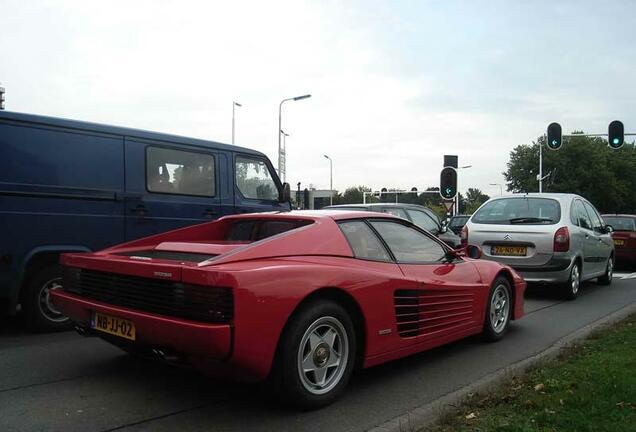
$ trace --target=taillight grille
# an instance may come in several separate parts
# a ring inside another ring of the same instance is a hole
[[[108,304],[161,315],[211,323],[228,323],[233,317],[233,296],[231,288],[193,285],[170,281],[112,273],[68,267],[63,267],[63,288],[67,291],[94,300]]]
[[[467,290],[404,290],[395,290],[394,297],[394,304],[398,334],[403,338],[434,333],[440,331],[474,324],[474,317],[475,313],[474,304],[475,298],[473,293]]]

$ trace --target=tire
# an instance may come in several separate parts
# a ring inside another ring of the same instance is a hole
[[[510,284],[507,278],[500,276],[494,280],[490,290],[486,307],[486,313],[482,335],[484,340],[491,342],[495,342],[503,338],[508,329],[512,312],[512,292]]]
[[[581,271],[579,263],[575,263],[572,267],[568,281],[562,286],[562,290],[563,296],[566,300],[575,300],[578,296],[580,290],[581,278]]]
[[[51,289],[57,289],[61,287],[61,271],[59,265],[51,265],[38,269],[30,278],[25,286],[26,290],[23,304],[27,328],[33,331],[41,332],[66,330],[70,328],[71,324],[69,318],[57,311],[51,303],[48,293]]]
[[[280,339],[274,373],[274,383],[282,400],[287,404],[306,410],[316,409],[332,403],[342,392],[348,383],[354,367],[356,356],[356,337],[352,321],[345,309],[337,303],[329,300],[319,300],[309,304],[294,314]]]
[[[614,264],[614,256],[610,255],[607,262],[605,274],[597,279],[598,283],[601,285],[609,285],[611,284],[613,279]]]

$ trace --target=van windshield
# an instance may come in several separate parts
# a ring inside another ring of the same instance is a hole
[[[507,198],[497,199],[485,204],[472,218],[472,222],[482,224],[556,224],[560,219],[560,207],[559,202],[553,199],[543,198],[515,197]]]

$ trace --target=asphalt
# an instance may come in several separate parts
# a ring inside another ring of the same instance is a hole
[[[355,375],[344,397],[327,408],[312,412],[296,412],[282,408],[273,401],[267,387],[215,381],[195,372],[133,358],[99,339],[81,337],[72,332],[35,335],[24,332],[15,320],[0,321],[0,431],[144,431],[257,431],[264,430],[287,431],[357,431],[370,429],[465,386],[505,367],[541,352],[562,338],[636,301],[636,269],[627,269],[609,287],[585,283],[580,296],[575,302],[563,302],[548,289],[533,289],[526,296],[526,316],[513,324],[503,341],[492,344],[483,343],[477,338],[471,338],[430,351],[359,372]]]

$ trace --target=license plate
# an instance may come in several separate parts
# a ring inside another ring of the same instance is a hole
[[[136,340],[136,330],[133,322],[132,321],[95,312],[91,323],[91,327],[96,330],[132,340]]]
[[[624,244],[624,240],[616,239],[615,238],[614,243],[617,246],[623,246]]]
[[[527,252],[527,247],[523,246],[524,247],[518,246],[493,246],[491,252],[492,255],[509,256],[526,256]]]

